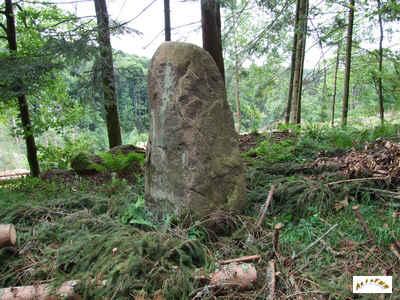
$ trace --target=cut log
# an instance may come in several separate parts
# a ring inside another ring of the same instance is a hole
[[[245,290],[251,288],[257,279],[257,272],[253,264],[244,263],[242,264],[233,263],[226,265],[222,265],[221,269],[213,273],[211,277],[210,285],[220,287],[237,287],[241,290]]]
[[[10,247],[15,246],[16,242],[16,231],[14,225],[10,224],[0,224],[0,248],[6,247]]]
[[[0,300],[54,300],[58,299],[79,300],[83,299],[79,295],[75,293],[75,288],[79,281],[68,281],[63,284],[57,291],[53,291],[50,286],[46,284],[29,286],[14,287],[8,288],[0,289]]]

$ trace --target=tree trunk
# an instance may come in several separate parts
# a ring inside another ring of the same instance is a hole
[[[298,100],[297,119],[297,124],[301,124],[301,106],[302,92],[303,82],[304,64],[305,58],[306,44],[307,32],[308,16],[309,4],[309,0],[305,0],[303,4],[305,8],[302,25],[302,29],[301,44],[302,42],[301,51],[302,51],[301,62],[300,67],[301,65],[300,83],[298,93]]]
[[[222,75],[223,79],[225,79],[224,63],[223,58],[222,46],[221,33],[221,27],[220,8],[219,1],[215,0],[201,0],[201,12],[202,28],[203,48],[209,52],[213,58],[217,65],[219,70]]]
[[[46,284],[27,286],[16,287],[6,288],[0,289],[0,300],[13,300],[17,299],[21,300],[42,299],[59,299],[78,300],[82,299],[79,295],[75,293],[75,286],[79,283],[76,281],[68,281],[63,284],[59,289],[53,292],[50,286]]]
[[[290,123],[295,124],[299,124],[301,116],[301,104],[302,84],[302,80],[304,65],[305,49],[307,30],[308,1],[309,0],[298,0],[297,5],[299,5],[299,16],[298,23],[295,28],[298,37],[296,43],[296,49],[295,62],[293,83],[292,96],[292,100],[290,118]]]
[[[24,137],[26,144],[27,153],[27,157],[30,168],[30,172],[33,177],[38,177],[40,172],[39,163],[37,157],[37,150],[32,128],[28,104],[25,93],[18,96],[18,105]],[[16,30],[15,25],[15,20],[13,10],[13,5],[12,0],[5,0],[5,11],[7,22],[7,37],[9,49],[11,54],[15,54],[17,51]]]
[[[341,45],[339,41],[338,46],[336,60],[335,70],[334,77],[334,86],[332,102],[331,121],[331,126],[334,127],[335,111],[336,100],[337,88],[337,78],[339,65],[340,59],[340,51]]]
[[[10,224],[0,224],[0,248],[6,247],[10,247],[15,246],[16,242],[16,231],[14,225]]]
[[[384,123],[384,104],[383,85],[382,81],[383,63],[383,41],[384,35],[382,18],[381,5],[381,0],[377,0],[378,10],[379,25],[380,29],[379,50],[378,54],[379,56],[379,71],[378,80],[377,84],[379,101],[380,117],[381,125],[385,124]]]
[[[321,122],[324,122],[325,118],[325,114],[327,103],[326,99],[327,91],[327,65],[325,59],[324,62],[324,71],[323,84],[321,100],[321,114],[320,116]]]
[[[291,63],[290,78],[289,85],[288,98],[285,117],[285,124],[289,124],[290,120],[290,116],[291,110],[292,100],[293,86],[295,70],[297,42],[298,36],[296,28],[298,27],[299,21],[299,10],[300,6],[299,4],[299,0],[297,0],[296,11],[295,19],[294,32],[293,41],[292,52]]]
[[[341,123],[343,127],[347,126],[348,111],[349,101],[349,88],[350,84],[351,64],[352,40],[353,30],[354,16],[355,4],[355,0],[350,0],[349,7],[348,24],[347,31],[346,46],[345,67],[344,90],[343,94],[342,109],[342,121]]]
[[[240,95],[240,66],[239,49],[237,39],[237,35],[238,25],[236,21],[237,21],[235,13],[237,8],[235,3],[233,18],[234,18],[233,23],[234,38],[233,36],[234,44],[235,71],[234,75],[235,77],[235,98],[236,104],[237,126],[237,130],[238,134],[240,134],[241,126],[241,116]]]
[[[237,55],[236,54],[235,63],[235,97],[236,101],[237,117],[237,131],[240,135],[241,125],[241,119],[240,100],[240,88],[239,90],[240,85],[239,68],[239,64]]]
[[[171,41],[171,32],[170,15],[170,1],[168,0],[164,0],[164,12],[165,30],[165,41]]]
[[[105,108],[109,144],[110,148],[117,146],[122,144],[121,132],[118,112],[116,91],[115,82],[113,62],[112,49],[110,39],[110,35],[108,14],[105,0],[94,0],[97,18],[98,34],[98,40],[100,51],[100,60]]]

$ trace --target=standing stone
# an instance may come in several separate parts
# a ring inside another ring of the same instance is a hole
[[[148,206],[159,215],[184,213],[189,211],[199,216],[205,215],[216,209],[240,210],[245,205],[245,183],[243,166],[238,147],[237,135],[234,129],[233,117],[227,101],[223,79],[213,59],[208,52],[192,44],[175,42],[166,42],[161,45],[152,58],[149,76],[149,92],[151,117],[149,139],[146,157],[145,193]]]

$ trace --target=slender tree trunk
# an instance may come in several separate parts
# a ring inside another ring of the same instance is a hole
[[[301,0],[297,0],[296,11],[295,19],[294,32],[293,41],[292,52],[291,63],[290,78],[289,85],[288,98],[285,117],[285,124],[289,124],[290,120],[291,107],[292,101],[293,86],[295,70],[297,42],[298,37],[297,30],[299,22],[299,10],[300,6],[299,1]]]
[[[240,88],[239,90],[240,84],[240,80],[239,67],[240,69],[239,63],[239,59],[237,54],[236,53],[235,62],[235,94],[237,114],[237,131],[240,135],[241,125],[241,119],[240,100]]]
[[[350,0],[349,7],[348,24],[347,31],[346,46],[345,67],[344,88],[342,106],[342,120],[341,124],[343,127],[347,126],[348,111],[349,103],[349,89],[350,85],[351,63],[352,42],[353,30],[354,16],[355,4],[355,0]]]
[[[20,143],[20,139],[18,134],[16,134],[15,133],[15,129],[17,128],[17,124],[15,119],[12,115],[11,117],[11,125],[13,129],[13,134],[15,134],[15,136],[15,141],[17,145]]]
[[[18,102],[19,112],[25,140],[26,144],[28,162],[30,167],[30,172],[33,177],[38,177],[40,173],[39,163],[37,157],[37,150],[32,128],[28,104],[25,93],[18,96]],[[17,51],[16,30],[15,25],[15,20],[13,10],[13,5],[12,0],[5,0],[5,11],[7,22],[7,37],[9,49],[11,54],[15,54]]]
[[[301,105],[302,83],[303,72],[304,66],[305,48],[307,29],[308,2],[309,0],[298,0],[299,10],[299,21],[295,29],[297,32],[298,37],[296,43],[296,52],[294,73],[292,95],[292,100],[290,118],[290,123],[295,124],[300,124],[301,112]]]
[[[98,29],[98,40],[100,51],[101,68],[103,88],[107,127],[109,144],[110,148],[117,146],[122,144],[121,132],[118,112],[116,91],[115,82],[113,62],[112,49],[110,39],[110,35],[108,14],[105,0],[94,0],[96,12]]]
[[[379,103],[380,115],[381,125],[385,124],[384,123],[384,104],[383,85],[382,81],[383,63],[383,40],[384,36],[383,25],[381,7],[381,0],[377,0],[378,10],[379,25],[380,29],[379,50],[378,54],[379,56],[379,73],[377,85],[378,85],[378,91]]]
[[[303,81],[304,67],[305,56],[306,46],[307,30],[308,18],[309,0],[304,0],[304,4],[305,8],[302,25],[303,26],[302,30],[301,43],[301,49],[302,53],[301,60],[301,65],[300,63],[301,68],[300,81],[298,93],[298,99],[297,120],[297,124],[301,124],[301,105]]]
[[[222,46],[221,33],[221,27],[220,6],[218,0],[201,0],[201,12],[202,28],[203,48],[209,52],[213,58],[217,65],[222,75],[223,79],[225,79],[224,63],[223,58]]]
[[[320,116],[321,122],[324,122],[325,118],[325,114],[327,103],[326,99],[327,91],[327,67],[325,59],[324,62],[324,71],[323,84],[321,100],[321,114]]]
[[[334,86],[332,102],[331,119],[331,126],[334,127],[335,111],[336,100],[337,88],[337,81],[338,71],[340,59],[340,51],[341,45],[339,41],[338,46],[336,60],[334,78]]]
[[[233,35],[234,51],[234,60],[235,65],[234,68],[235,86],[234,88],[236,105],[237,127],[237,131],[240,135],[241,125],[241,116],[240,95],[240,66],[239,49],[237,39],[238,23],[237,25],[236,12],[237,11],[236,0],[235,2],[233,11],[233,31],[234,37]]]
[[[164,0],[164,11],[165,29],[165,41],[171,41],[171,31],[170,14],[170,1],[168,0]]]

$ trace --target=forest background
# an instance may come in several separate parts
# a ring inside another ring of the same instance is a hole
[[[17,1],[16,18],[18,49],[18,64],[10,63],[6,38],[0,38],[0,58],[2,62],[0,73],[0,170],[28,169],[17,103],[13,98],[13,90],[8,88],[22,74],[27,97],[42,170],[53,168],[66,168],[72,156],[82,151],[97,152],[108,147],[99,58],[97,47],[96,19],[93,1],[61,1]],[[222,33],[228,99],[235,116],[236,127],[240,132],[265,131],[285,123],[291,73],[291,61],[296,18],[296,1],[229,0],[221,2]],[[400,5],[394,0],[381,1],[356,1],[354,8],[354,25],[352,41],[348,126],[354,127],[377,126],[380,119],[379,94],[378,81],[382,80],[385,122],[396,122],[400,104],[400,44],[399,33]],[[159,33],[152,35],[145,30],[157,14],[162,18],[162,1],[108,1],[111,13],[110,25],[114,47],[114,60],[119,114],[123,143],[144,145],[147,139],[148,121],[147,73],[149,60],[154,50],[163,39],[163,27],[152,29]],[[347,25],[349,6],[347,1],[310,1],[307,18],[305,64],[303,75],[301,110],[301,122],[306,126],[340,126],[345,72]],[[198,1],[171,2],[172,39],[201,43],[200,7]],[[382,69],[379,64],[381,37],[382,41]],[[134,14],[128,16],[131,5],[137,6]]]

